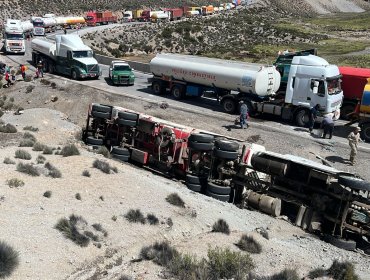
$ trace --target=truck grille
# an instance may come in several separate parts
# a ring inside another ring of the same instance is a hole
[[[9,43],[10,46],[20,46],[23,44],[19,43]]]
[[[90,73],[97,73],[98,71],[98,65],[96,64],[92,65],[87,65],[87,72]]]
[[[121,83],[126,83],[124,84],[129,83],[129,76],[125,75],[120,76],[118,78],[118,82]]]

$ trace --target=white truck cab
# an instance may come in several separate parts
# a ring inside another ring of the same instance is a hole
[[[5,24],[3,32],[4,44],[3,48],[4,48],[5,53],[10,54],[24,54],[25,52],[25,37],[23,29],[20,20],[7,19],[6,23]]]

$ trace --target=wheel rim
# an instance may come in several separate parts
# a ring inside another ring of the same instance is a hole
[[[365,141],[370,141],[370,125],[366,125],[368,126],[363,126],[362,131],[363,137]]]
[[[72,78],[75,79],[77,78],[76,72],[74,70],[72,73]]]
[[[297,117],[297,123],[299,124],[303,124],[304,126],[308,124],[310,120],[309,115],[306,110],[302,110],[298,112]]]
[[[179,88],[175,87],[173,90],[173,96],[177,99],[181,98],[181,93]]]
[[[153,86],[153,89],[154,93],[159,94],[160,90],[160,85],[157,83],[156,82]]]
[[[228,112],[232,112],[236,109],[235,108],[234,102],[227,100],[226,102],[225,100],[224,107],[225,111]]]

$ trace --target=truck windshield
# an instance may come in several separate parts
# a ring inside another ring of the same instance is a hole
[[[33,26],[36,27],[43,27],[44,26],[43,22],[33,22]]]
[[[86,20],[90,21],[94,20],[94,17],[92,16],[88,16],[87,15]]]
[[[6,35],[6,39],[11,40],[20,40],[24,39],[24,35],[22,34],[7,33]]]
[[[91,51],[73,51],[73,58],[84,58],[93,57],[93,52]]]
[[[327,83],[328,93],[329,95],[333,95],[337,94],[341,92],[341,79],[339,78],[335,78],[337,79],[327,79]]]
[[[125,65],[116,65],[115,67],[114,65],[114,70],[117,71],[130,71],[131,69],[129,66]]]

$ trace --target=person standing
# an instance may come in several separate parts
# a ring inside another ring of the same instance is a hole
[[[351,150],[350,155],[350,161],[351,165],[354,165],[356,162],[356,158],[358,150],[358,143],[363,140],[361,140],[360,135],[361,128],[360,127],[356,127],[355,130],[348,135],[349,145]]]
[[[313,131],[314,126],[315,122],[316,119],[318,114],[318,110],[320,109],[320,104],[316,104],[315,106],[310,109],[309,124],[309,132],[312,133]]]
[[[331,114],[327,114],[322,121],[321,126],[321,127],[323,130],[323,134],[322,138],[324,138],[325,139],[327,134],[329,134],[329,139],[333,138],[332,137],[333,132],[334,128],[334,122],[332,118]]]
[[[240,125],[242,129],[247,128],[249,127],[248,122],[247,124],[248,114],[248,107],[243,100],[239,102],[240,106]]]
[[[8,71],[7,71],[5,75],[5,79],[7,83],[6,86],[6,87],[10,87],[12,84],[10,77],[10,75]]]
[[[23,80],[25,80],[26,76],[26,69],[25,65],[21,64],[20,67],[20,69]]]
[[[42,79],[43,77],[43,64],[42,60],[40,60],[37,65],[37,70],[36,74],[38,78],[41,74]]]

